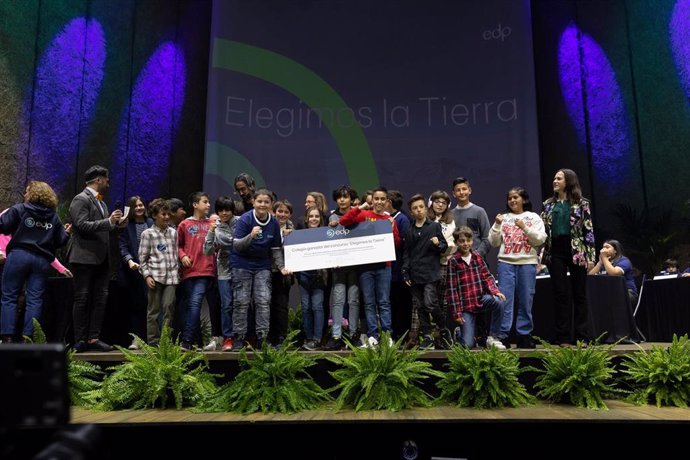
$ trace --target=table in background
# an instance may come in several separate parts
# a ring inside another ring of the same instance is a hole
[[[644,281],[639,309],[636,315],[636,319],[643,333],[649,342],[671,342],[673,334],[681,335],[690,333],[690,277],[681,277],[673,279],[650,280]]]
[[[632,307],[630,304],[624,277],[599,275],[597,276],[587,276],[587,298],[589,309],[589,327],[590,337],[594,339],[605,333],[600,342],[604,343],[613,343],[621,339],[626,338],[636,341],[640,340],[635,324]],[[533,335],[548,340],[555,340],[555,323],[553,287],[551,277],[539,277],[537,280],[532,312],[534,325]]]

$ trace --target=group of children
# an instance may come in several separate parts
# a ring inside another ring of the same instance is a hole
[[[506,212],[498,214],[492,228],[484,210],[470,202],[471,186],[464,177],[453,181],[453,194],[459,204],[451,210],[450,195],[439,190],[427,198],[417,193],[408,200],[409,215],[401,212],[402,194],[380,187],[365,193],[360,202],[355,191],[348,186],[339,187],[331,195],[338,208],[329,213],[324,195],[316,191],[306,194],[304,218],[292,225],[293,206],[265,189],[256,190],[249,176],[236,179],[235,188],[242,197],[242,204],[224,196],[217,198],[213,215],[208,196],[200,191],[191,196],[192,215],[174,228],[170,222],[172,212],[168,202],[157,198],[148,206],[153,225],[140,232],[137,259],[127,264],[140,272],[148,290],[146,338],[150,344],[159,340],[161,323],[172,324],[177,284],[181,283],[181,346],[187,350],[198,344],[202,301],[213,285],[217,287],[220,300],[220,329],[222,336],[207,349],[237,350],[245,346],[250,336],[279,345],[287,336],[290,287],[295,277],[300,289],[304,349],[343,349],[346,335],[355,346],[375,347],[385,331],[398,338],[406,334],[424,350],[457,342],[469,347],[475,346],[476,318],[486,312],[490,317],[486,345],[504,349],[513,323],[513,302],[518,305],[517,329],[520,346],[531,347],[531,304],[538,258],[535,248],[545,240],[543,221],[532,212],[527,192],[517,187],[508,193]],[[337,227],[378,220],[390,221],[398,261],[289,273],[283,266],[283,239],[296,228]],[[499,289],[483,258],[491,246],[499,246]],[[365,313],[360,329],[360,303]],[[404,308],[403,298],[408,298],[410,312]],[[324,337],[329,324],[331,333]]]

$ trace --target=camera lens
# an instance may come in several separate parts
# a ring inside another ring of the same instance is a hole
[[[417,445],[414,441],[410,440],[403,441],[402,452],[402,457],[406,460],[416,460],[419,455],[419,450]]]

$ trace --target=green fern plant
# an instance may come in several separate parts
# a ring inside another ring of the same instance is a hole
[[[185,352],[181,350],[178,341],[172,341],[168,327],[164,325],[159,344],[154,347],[134,335],[141,351],[136,353],[120,347],[116,347],[124,354],[125,362],[108,370],[114,371],[106,377],[99,392],[98,409],[108,410],[129,408],[134,409],[161,407],[166,408],[170,398],[177,409],[187,406],[194,406],[203,398],[217,389],[214,379],[214,375],[208,372],[208,363],[205,355],[195,351]]]
[[[288,332],[290,333],[296,331],[300,333],[303,329],[301,308],[288,308]]]
[[[316,363],[316,359],[299,352],[295,346],[294,339],[297,334],[294,330],[282,345],[274,349],[265,341],[261,349],[254,352],[252,358],[248,360],[246,348],[240,351],[240,363],[241,371],[235,379],[222,387],[204,401],[199,410],[207,412],[237,412],[245,414],[257,412],[270,413],[292,413],[315,408],[322,403],[331,399],[327,391],[321,388],[306,371]]]
[[[449,369],[436,384],[441,391],[440,399],[453,403],[460,407],[474,407],[480,409],[492,408],[515,407],[532,403],[534,399],[518,380],[518,375],[522,372],[519,368],[519,359],[517,355],[510,352],[500,351],[492,347],[486,351],[473,352],[465,347],[453,346],[447,354],[448,362],[445,366]]]
[[[633,389],[629,399],[637,404],[645,404],[654,401],[658,407],[665,405],[672,405],[680,407],[687,407],[690,400],[690,341],[687,334],[679,338],[674,334],[671,346],[667,348],[654,347],[648,351],[641,350],[626,358],[622,365],[622,373],[627,374],[625,379],[632,384]]]
[[[87,407],[92,407],[96,403],[95,399],[98,395],[98,391],[101,385],[102,370],[97,366],[89,362],[75,359],[75,352],[71,351],[67,353],[67,368],[70,398],[73,405]],[[47,339],[40,323],[36,318],[32,318],[33,328],[33,332],[32,337],[23,337],[28,341],[35,344],[43,344],[47,343]]]
[[[328,360],[342,367],[329,373],[338,383],[331,391],[341,390],[335,403],[337,411],[346,405],[352,407],[355,411],[385,409],[395,411],[416,406],[429,407],[433,402],[431,396],[418,386],[421,381],[431,376],[441,377],[443,373],[431,369],[430,363],[417,360],[422,353],[418,349],[405,350],[402,344],[402,338],[393,344],[389,344],[390,335],[384,332],[380,339],[379,345],[375,348],[357,348],[348,343],[352,353],[348,356],[330,356]]]
[[[68,365],[68,375],[70,399],[73,405],[87,407],[95,407],[99,397],[102,384],[101,380],[103,372],[98,366],[87,361],[79,360],[75,359],[76,352],[72,351],[67,353]]]
[[[32,318],[33,330],[32,338],[31,339],[33,343],[38,344],[43,344],[47,343],[47,339],[43,329],[40,323],[36,318]]]
[[[614,345],[603,347],[593,344],[588,347],[579,340],[576,347],[558,347],[541,341],[547,352],[542,356],[543,369],[535,368],[529,368],[541,374],[536,379],[535,388],[539,389],[537,395],[553,402],[568,402],[578,407],[585,407],[589,409],[608,409],[602,399],[620,392],[612,387],[611,379],[614,372],[609,352]]]

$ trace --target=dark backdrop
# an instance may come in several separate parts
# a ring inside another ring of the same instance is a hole
[[[110,198],[111,202],[131,194],[186,196],[202,186],[205,120],[212,2],[208,0],[69,0],[57,2],[42,0],[5,0],[0,3],[0,201],[3,207],[20,200],[19,193],[29,179],[55,179],[62,201],[67,201],[82,187],[81,174],[93,162],[116,167],[131,185]],[[636,265],[648,271],[668,254],[687,259],[688,201],[690,118],[685,50],[688,0],[609,0],[605,1],[531,0],[542,195],[548,196],[554,170],[569,166],[580,174],[586,195],[593,198],[597,241],[613,235],[624,240]],[[174,43],[185,65],[183,97],[169,107],[156,107],[156,98],[141,97],[140,76],[164,43]],[[145,115],[170,121],[165,125],[147,124],[147,117],[132,117],[131,96],[136,95]],[[149,178],[146,162],[167,162],[163,177]],[[83,40],[56,40],[62,34],[79,36],[81,26]],[[569,40],[562,48],[562,37],[571,25]],[[131,161],[114,158],[123,150]],[[135,133],[121,126],[142,126]],[[579,74],[572,69],[582,63]]]

